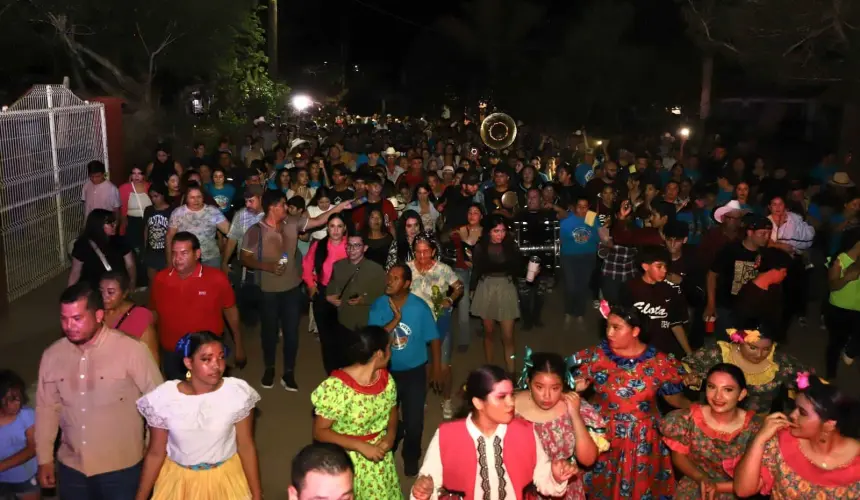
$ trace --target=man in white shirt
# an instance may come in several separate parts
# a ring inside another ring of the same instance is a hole
[[[118,188],[112,183],[107,180],[105,165],[100,161],[94,160],[88,163],[87,168],[89,179],[83,186],[81,200],[85,206],[84,218],[86,218],[93,209],[103,209],[114,212],[119,219],[119,210],[121,206],[121,202]]]

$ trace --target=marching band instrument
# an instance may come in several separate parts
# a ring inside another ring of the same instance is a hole
[[[550,269],[555,268],[560,268],[560,222],[554,218],[547,218],[536,223],[534,219],[530,221],[525,218],[519,218],[513,222],[515,239],[520,252],[525,256],[536,256],[540,258],[544,268]]]
[[[496,150],[502,150],[508,148],[514,143],[517,133],[517,126],[514,120],[508,114],[497,112],[488,116],[481,122],[480,131],[480,135],[483,142],[490,148]]]

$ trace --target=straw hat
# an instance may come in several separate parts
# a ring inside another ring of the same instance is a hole
[[[719,223],[723,223],[723,219],[726,215],[734,213],[738,213],[744,215],[750,212],[750,210],[742,208],[738,200],[732,200],[724,205],[716,209],[714,213],[714,219]]]
[[[836,172],[828,182],[829,184],[834,186],[850,188],[855,186],[855,183],[851,179],[847,172]]]

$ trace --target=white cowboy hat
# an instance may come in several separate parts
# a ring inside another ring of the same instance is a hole
[[[384,156],[400,156],[400,153],[396,151],[394,147],[388,147],[385,151]]]
[[[741,212],[739,213],[745,214],[750,212],[750,210],[741,207],[740,202],[736,200],[732,200],[724,205],[716,209],[714,213],[714,219],[719,223],[723,223],[724,216],[730,213]]]
[[[828,182],[831,185],[841,187],[854,187],[855,183],[851,179],[847,172],[836,172]]]

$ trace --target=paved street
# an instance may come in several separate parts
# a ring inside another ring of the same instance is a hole
[[[247,332],[249,364],[245,370],[232,373],[249,381],[262,395],[256,432],[264,490],[271,498],[283,498],[288,484],[290,460],[296,451],[311,440],[311,407],[308,394],[324,378],[318,342],[309,334],[303,320],[297,374],[300,392],[290,393],[281,390],[280,386],[267,390],[259,389],[259,379],[262,374],[260,345],[258,331]],[[0,366],[17,370],[29,384],[35,381],[41,351],[60,335],[57,298],[64,285],[64,278],[50,283],[12,304],[10,316],[0,320]],[[546,325],[543,329],[517,334],[518,352],[527,344],[536,351],[547,350],[566,353],[597,343],[598,335],[594,328],[596,311],[592,311],[586,326],[588,331],[564,330],[560,304],[563,288],[557,287],[553,297],[549,300],[544,315]],[[811,364],[821,371],[826,333],[818,328],[817,314],[810,314],[810,324],[805,330],[793,329],[788,350],[802,361]],[[482,341],[473,335],[472,346],[466,354],[454,352],[454,386],[460,386],[470,368],[483,363]],[[431,395],[428,399],[425,444],[441,420],[440,399]],[[838,383],[855,394],[859,390],[856,370],[842,367]],[[497,363],[502,363],[501,344],[497,341]],[[403,481],[404,490],[408,491],[411,482]],[[473,331],[479,322],[473,319]],[[398,468],[403,469],[399,459]]]

